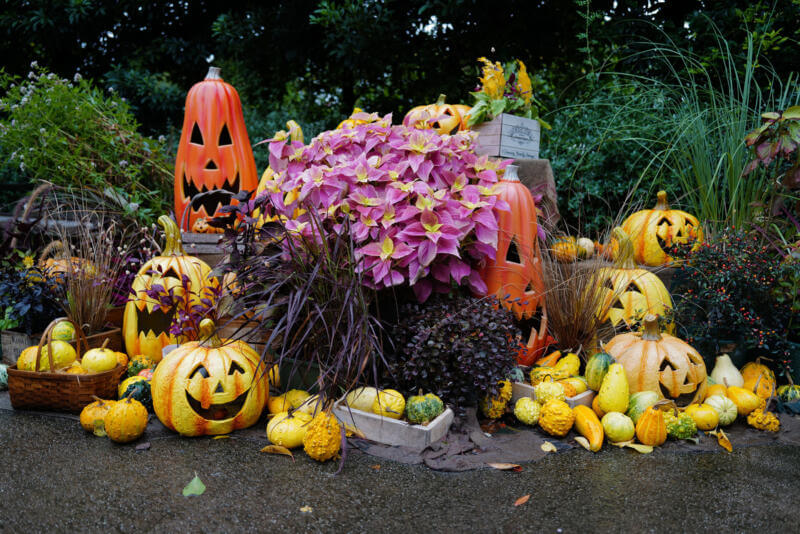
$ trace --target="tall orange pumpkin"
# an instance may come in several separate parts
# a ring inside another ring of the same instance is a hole
[[[542,274],[542,265],[537,233],[537,214],[534,200],[528,188],[521,183],[516,175],[516,166],[509,166],[503,178],[498,184],[498,198],[508,203],[511,211],[497,211],[499,232],[496,259],[488,263],[480,272],[481,277],[486,284],[489,294],[497,297],[504,306],[513,311],[518,319],[531,318],[544,303],[543,297],[544,289]]]
[[[193,228],[197,219],[215,216],[221,206],[231,203],[230,193],[237,193],[242,190],[256,190],[258,178],[252,150],[244,121],[240,100],[237,91],[229,84],[223,81],[218,68],[211,67],[204,81],[195,84],[190,90],[186,99],[184,121],[176,160],[174,189],[176,218],[184,231]]]

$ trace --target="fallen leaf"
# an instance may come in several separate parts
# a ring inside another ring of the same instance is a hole
[[[647,454],[652,453],[655,447],[647,445],[635,443],[627,443],[626,446],[635,450],[640,453]]]
[[[588,441],[585,437],[581,436],[577,436],[576,438],[575,436],[575,441],[587,450],[591,451],[591,447]]]
[[[509,463],[487,463],[488,466],[498,470],[521,470],[521,466],[517,464]]]
[[[366,439],[365,435],[358,428],[345,424],[346,434],[347,437],[355,437],[363,439]]]
[[[206,491],[206,487],[195,472],[195,477],[187,484],[182,493],[184,497],[194,496],[198,496],[202,495]]]
[[[277,445],[267,445],[259,451],[261,452],[271,454],[276,454],[288,456],[294,461],[294,457],[292,452],[287,448],[283,446]]]
[[[300,508],[300,510],[301,513],[309,513],[313,512],[313,508],[307,505],[304,506]]]
[[[541,446],[541,450],[545,452],[556,452],[557,448],[551,442],[547,441],[545,441]]]
[[[231,437],[228,435],[220,435],[213,437],[214,440],[227,439]]]
[[[381,469],[381,465],[377,464],[371,466],[372,469],[376,470],[376,471]]]
[[[529,500],[531,495],[528,494],[518,498],[514,503],[515,508],[524,504]]]
[[[93,424],[93,434],[99,437],[103,437],[107,436],[104,426],[104,421],[101,419],[96,419]]]
[[[149,450],[151,446],[150,442],[146,442],[136,445],[135,450],[138,451],[144,451]]]
[[[730,453],[733,449],[732,444],[727,436],[722,429],[716,429],[718,430],[708,432],[709,435],[717,436],[718,444]]]

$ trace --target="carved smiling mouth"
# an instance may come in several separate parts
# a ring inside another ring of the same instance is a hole
[[[206,216],[213,216],[221,206],[229,204],[232,195],[240,192],[240,178],[238,172],[234,175],[233,179],[229,178],[224,181],[222,187],[217,189],[208,189],[205,184],[201,184],[200,188],[194,185],[193,181],[188,180],[184,172],[182,181],[184,197],[191,199],[191,207],[194,212],[199,212],[201,207],[204,208]]]
[[[203,408],[200,401],[195,400],[187,391],[186,396],[190,406],[195,413],[204,419],[211,420],[223,420],[235,417],[241,410],[247,398],[249,391],[249,387],[235,399],[230,402],[222,404],[212,404],[207,408]]]
[[[170,329],[175,315],[176,307],[174,306],[165,312],[159,306],[155,306],[152,311],[147,311],[146,305],[141,308],[136,306],[137,323],[137,327],[140,332],[157,337],[163,333],[169,334]]]

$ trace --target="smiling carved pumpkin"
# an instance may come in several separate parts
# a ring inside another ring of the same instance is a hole
[[[134,295],[126,304],[123,319],[123,333],[127,354],[132,358],[137,355],[145,355],[158,363],[162,357],[162,348],[168,345],[177,343],[176,338],[169,333],[176,309],[164,309],[154,300],[146,295],[145,290],[152,288],[154,284],[160,284],[166,292],[172,288],[177,296],[182,294],[182,275],[189,276],[192,303],[204,297],[213,298],[212,292],[206,293],[203,288],[212,287],[219,282],[210,276],[211,268],[202,260],[185,254],[177,225],[169,216],[163,215],[157,220],[164,229],[166,241],[161,254],[149,260],[140,270],[132,284],[131,290]]]
[[[188,93],[185,106],[185,116],[176,160],[174,189],[176,218],[181,222],[183,231],[191,229],[198,218],[214,217],[219,208],[232,202],[231,195],[243,190],[254,191],[259,183],[251,146],[246,130],[240,101],[237,91],[229,84],[223,81],[218,68],[211,67],[204,81],[195,84]],[[188,209],[188,217],[183,216]]]
[[[200,323],[201,341],[188,342],[167,355],[155,370],[151,383],[154,411],[163,424],[185,436],[216,435],[251,426],[258,420],[268,399],[269,382],[258,354],[248,345],[242,341],[222,340],[216,335],[213,321],[205,319]]]

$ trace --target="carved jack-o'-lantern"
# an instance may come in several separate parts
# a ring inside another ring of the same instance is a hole
[[[487,263],[480,273],[481,277],[487,286],[488,294],[496,296],[501,303],[515,313],[518,319],[532,317],[543,304],[544,288],[542,274],[542,267],[537,232],[537,214],[534,200],[528,188],[521,183],[516,175],[515,166],[509,166],[503,178],[498,184],[498,198],[508,203],[511,211],[497,211],[499,232],[496,259]]]
[[[642,391],[654,391],[663,397],[687,399],[691,395],[691,403],[700,402],[704,399],[707,387],[707,370],[702,356],[693,348],[685,342],[671,335],[660,332],[656,316],[649,315],[644,318],[644,330],[640,333],[626,333],[615,336],[604,348],[625,370],[631,393]]]
[[[614,238],[619,245],[619,251],[614,267],[602,269],[598,274],[599,279],[603,285],[604,296],[602,306],[598,311],[602,321],[610,321],[615,327],[623,323],[629,329],[635,328],[648,313],[663,317],[667,309],[672,309],[672,301],[668,291],[658,276],[644,269],[638,269],[633,261],[633,246],[630,239],[621,228],[617,227],[612,232]],[[668,332],[673,328],[669,325]]]
[[[132,292],[135,296],[131,297],[125,307],[123,319],[123,335],[128,355],[132,358],[140,354],[146,355],[156,362],[161,360],[163,347],[177,342],[176,338],[170,334],[170,328],[176,313],[176,309],[164,309],[153,299],[146,295],[145,290],[152,288],[154,284],[160,284],[166,291],[173,290],[175,295],[183,295],[182,276],[189,276],[190,303],[198,302],[202,298],[212,298],[214,294],[203,289],[218,284],[217,280],[210,276],[211,268],[200,259],[184,254],[177,224],[168,216],[163,215],[157,220],[164,229],[166,241],[161,254],[148,261],[140,270],[132,284]]]
[[[193,228],[197,217],[213,217],[221,206],[231,203],[231,195],[243,190],[255,190],[258,180],[253,154],[244,122],[240,100],[237,92],[232,86],[221,79],[218,67],[211,67],[205,80],[194,85],[186,97],[185,116],[175,166],[175,213],[184,231]],[[187,209],[188,217],[182,217]]]
[[[469,106],[458,104],[445,104],[445,95],[441,94],[436,103],[427,105],[418,106],[411,109],[404,118],[403,123],[406,126],[423,129],[431,128],[437,131],[441,135],[450,134],[457,130],[458,131],[466,130],[469,117],[468,113],[471,108]]]
[[[249,427],[258,420],[267,401],[269,384],[265,368],[258,355],[250,346],[241,341],[221,340],[214,332],[214,323],[209,319],[204,319],[200,325],[202,341],[188,342],[167,355],[154,372],[151,384],[154,411],[164,425],[186,436],[226,434],[234,430]]]
[[[673,258],[667,254],[667,249],[678,243],[686,243],[694,241],[698,245],[703,242],[703,231],[697,218],[683,211],[670,209],[665,191],[659,191],[657,195],[658,200],[656,206],[652,209],[639,211],[629,216],[622,224],[622,228],[630,237],[634,245],[634,258],[639,263],[654,266],[658,266],[672,262]]]

